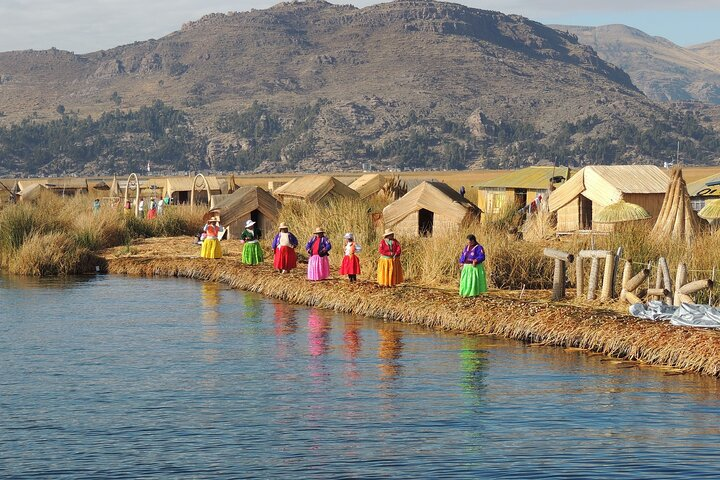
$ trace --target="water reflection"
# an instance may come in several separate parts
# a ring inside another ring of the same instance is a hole
[[[378,333],[380,338],[378,350],[378,358],[381,360],[379,366],[381,373],[381,380],[384,382],[391,382],[397,379],[401,373],[401,364],[398,360],[402,357],[403,344],[401,331],[393,325],[384,324],[379,328]]]
[[[218,325],[220,317],[219,307],[221,299],[221,288],[219,284],[206,282],[202,284],[201,295],[203,305],[201,322],[203,327],[202,332],[202,339],[206,347],[203,351],[203,356],[206,362],[213,363],[217,361],[218,351],[214,346],[218,341],[219,333]]]
[[[343,341],[345,356],[345,378],[349,384],[360,377],[360,373],[358,368],[357,361],[359,355],[361,351],[361,346],[362,342],[360,332],[360,323],[357,318],[353,317],[345,322],[345,327],[343,335]]]
[[[462,345],[459,352],[460,362],[460,366],[464,374],[462,381],[463,392],[471,395],[478,404],[482,403],[484,392],[487,387],[486,382],[486,374],[487,364],[486,351],[482,350],[482,339],[470,337],[465,337],[462,341]]]
[[[274,312],[273,316],[274,324],[274,331],[276,342],[275,356],[279,359],[284,360],[290,359],[295,345],[294,335],[298,329],[297,313],[296,308],[288,304],[277,302],[273,304]]]

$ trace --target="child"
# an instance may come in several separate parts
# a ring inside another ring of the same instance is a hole
[[[344,245],[344,256],[340,270],[340,275],[348,275],[349,281],[352,282],[356,282],[357,276],[360,272],[360,264],[358,256],[356,255],[361,249],[360,245],[355,242],[353,233],[346,233],[344,237],[345,244]]]

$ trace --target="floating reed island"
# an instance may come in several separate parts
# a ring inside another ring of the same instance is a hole
[[[383,288],[369,281],[361,281],[352,285],[342,280],[315,282],[305,281],[303,268],[285,275],[276,274],[269,265],[247,266],[232,258],[213,260],[172,256],[126,256],[106,259],[109,273],[142,276],[183,277],[226,284],[234,288],[292,303],[440,329],[466,333],[498,335],[531,343],[585,349],[621,359],[659,366],[668,366],[686,372],[694,372],[716,376],[720,375],[720,333],[709,330],[678,327],[665,323],[638,319],[612,311],[576,305],[512,299],[491,293],[477,298],[460,298],[456,292],[403,284],[396,288]]]

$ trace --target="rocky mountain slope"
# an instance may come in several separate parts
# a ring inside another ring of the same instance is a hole
[[[670,111],[642,95],[625,72],[599,58],[592,49],[577,42],[574,37],[522,17],[474,9],[455,4],[418,0],[401,0],[360,9],[315,0],[280,4],[266,10],[206,16],[163,38],[83,55],[55,50],[0,53],[0,169],[9,172],[100,172],[135,168],[150,159],[170,169],[178,167],[268,171],[356,168],[362,163],[411,168],[521,165],[547,159],[564,163],[598,163],[659,160],[678,137],[690,147],[699,163],[714,158],[714,143],[702,139],[713,135],[690,113]],[[642,136],[663,134],[661,140],[643,144]],[[39,146],[24,140],[31,125]],[[139,108],[157,106],[134,118]],[[691,124],[684,132],[679,129],[682,122]],[[175,123],[164,122],[169,111]]]
[[[633,81],[648,97],[661,101],[681,101],[696,100],[720,105],[720,41],[705,44],[687,48],[679,46],[664,38],[649,35],[639,30],[623,25],[609,25],[597,27],[571,26],[562,26],[558,25],[554,28],[577,35],[580,42],[595,49],[601,58],[621,68],[629,74]]]

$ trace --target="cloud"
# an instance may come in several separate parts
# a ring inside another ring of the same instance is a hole
[[[277,0],[0,0],[0,51],[20,49],[44,49],[54,47],[84,53],[150,38],[158,38],[180,28],[183,23],[213,12],[244,11],[254,8],[266,8],[278,2]],[[595,12],[660,11],[718,9],[717,0],[684,0],[681,5],[677,0],[605,0],[601,2],[557,0],[455,0],[473,7],[521,14],[531,18],[544,19],[560,15],[591,14]],[[338,1],[334,3],[350,3],[362,7],[378,2],[372,0]]]

